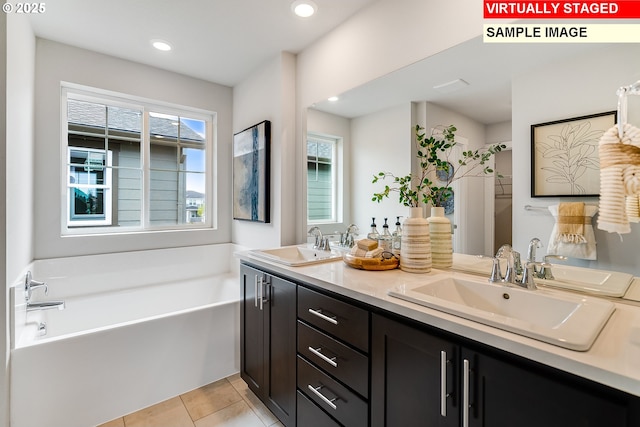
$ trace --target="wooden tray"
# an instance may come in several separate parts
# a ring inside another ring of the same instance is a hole
[[[399,264],[399,260],[395,257],[389,259],[377,258],[373,258],[357,257],[350,254],[346,254],[342,257],[344,262],[351,267],[358,269],[377,271],[385,270],[389,270],[397,268]]]

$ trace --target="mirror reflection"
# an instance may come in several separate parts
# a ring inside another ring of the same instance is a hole
[[[379,230],[386,219],[392,231],[398,218],[406,217],[409,209],[399,204],[395,195],[379,203],[371,201],[373,193],[382,189],[371,182],[373,175],[382,170],[404,175],[415,169],[415,150],[412,131],[416,124],[431,129],[452,124],[458,128],[456,143],[459,150],[482,148],[490,144],[505,143],[509,148],[495,157],[495,168],[503,177],[461,179],[455,183],[453,208],[448,213],[453,226],[454,252],[492,256],[502,244],[508,243],[524,252],[530,239],[538,236],[543,243],[539,257],[546,255],[545,245],[555,221],[547,208],[564,201],[582,201],[590,205],[598,205],[598,198],[532,198],[530,191],[530,126],[539,123],[616,110],[616,88],[632,83],[640,77],[637,45],[528,44],[486,44],[478,37],[340,95],[336,101],[319,101],[307,109],[308,154],[313,152],[314,138],[328,139],[334,148],[325,151],[333,157],[308,157],[307,225],[318,225],[326,233],[343,232],[350,223],[358,225],[361,235],[366,235],[374,217]],[[620,247],[618,237],[596,231],[600,252],[597,260],[569,259],[570,264],[633,272],[639,260],[622,252],[640,243],[637,224],[633,224],[631,233]],[[629,99],[629,123],[640,123],[640,99]],[[317,217],[318,205],[330,205],[324,217]],[[613,73],[606,65],[608,60],[622,65]]]

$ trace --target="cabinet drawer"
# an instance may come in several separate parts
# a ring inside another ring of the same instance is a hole
[[[369,337],[369,313],[365,310],[300,286],[298,292],[298,317],[310,324],[368,353]]]
[[[368,424],[368,405],[365,401],[320,370],[305,360],[298,356],[298,388],[313,401],[342,424],[351,427],[366,427]]]
[[[302,427],[340,427],[340,425],[298,390],[297,393],[297,421],[296,425]]]
[[[312,327],[311,327],[298,320],[298,352],[322,369],[359,393],[366,398],[368,397],[368,361],[367,357]]]

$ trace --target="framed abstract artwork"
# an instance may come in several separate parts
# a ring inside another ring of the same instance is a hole
[[[271,130],[270,121],[266,120],[233,135],[233,219],[266,223],[270,223],[270,138]]]
[[[600,190],[600,171],[598,149],[599,141],[604,132],[616,124],[616,111],[597,114],[550,122],[531,125],[531,197],[598,197]]]

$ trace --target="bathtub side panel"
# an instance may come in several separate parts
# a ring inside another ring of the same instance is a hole
[[[12,355],[11,412],[12,426],[79,426],[96,425],[138,410],[233,374],[239,371],[239,302],[234,302],[197,311],[170,316],[35,346],[15,349]]]

